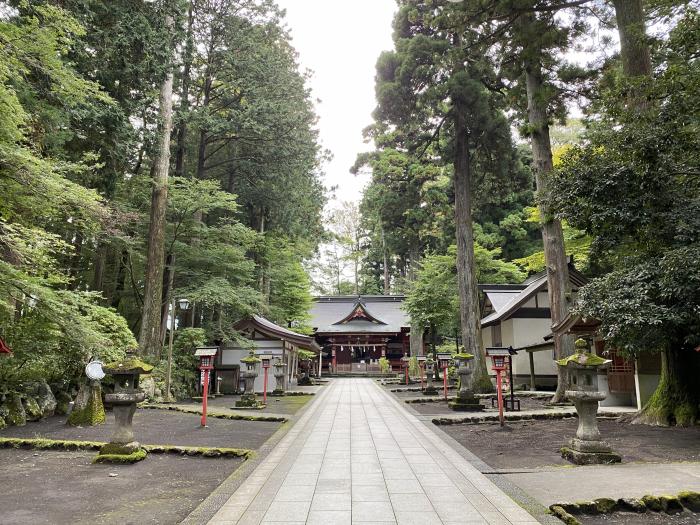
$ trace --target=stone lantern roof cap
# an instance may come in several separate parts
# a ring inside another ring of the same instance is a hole
[[[576,348],[576,352],[572,355],[556,361],[559,366],[574,368],[603,368],[608,366],[612,361],[603,358],[593,353],[587,351],[587,343],[582,339],[578,339],[575,344]]]
[[[110,363],[103,366],[104,372],[111,375],[125,375],[138,374],[145,375],[150,374],[154,367],[149,364],[144,362],[137,358],[131,358]]]
[[[246,363],[257,363],[261,361],[261,359],[254,354],[252,350],[251,351],[247,357],[241,359],[241,362]]]

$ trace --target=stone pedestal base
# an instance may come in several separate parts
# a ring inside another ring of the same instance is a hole
[[[285,395],[285,391],[284,390],[280,390],[276,389],[272,391],[274,392],[269,393],[268,395],[276,397],[281,397]]]
[[[241,408],[260,409],[266,406],[259,402],[255,394],[244,394],[241,399],[235,402],[235,408]]]
[[[458,397],[454,400],[448,403],[449,408],[456,411],[480,411],[484,408],[476,397],[471,396],[462,398]]]
[[[133,441],[128,443],[108,443],[102,446],[99,453],[101,455],[109,454],[110,455],[129,455],[134,453],[141,449],[140,443]]]
[[[569,446],[561,448],[561,454],[563,458],[577,465],[604,464],[621,463],[621,456],[613,451],[609,445],[603,441],[591,441],[574,438],[569,441]]]
[[[428,386],[427,388],[426,386],[422,392],[423,395],[436,395],[439,393],[438,392],[436,388],[432,386]]]

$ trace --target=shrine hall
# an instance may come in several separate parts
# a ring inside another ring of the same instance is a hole
[[[324,349],[324,368],[333,370],[337,373],[350,373],[379,372],[379,358],[386,357],[394,370],[400,369],[402,356],[409,351],[409,338],[410,330],[409,315],[401,308],[406,297],[397,295],[362,295],[358,296],[327,296],[315,298],[310,314],[316,342]]]

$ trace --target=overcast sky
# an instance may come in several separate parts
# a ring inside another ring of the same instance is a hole
[[[332,151],[333,159],[326,167],[326,186],[338,186],[336,194],[337,200],[359,200],[368,177],[350,175],[349,170],[359,152],[370,149],[370,145],[363,143],[362,129],[372,123],[371,114],[375,106],[374,89],[374,67],[380,51],[392,49],[391,24],[396,5],[394,0],[277,0],[278,4],[287,11],[286,21],[302,66],[314,71],[310,84],[315,98],[321,99],[316,105],[319,118],[320,136],[324,147]]]

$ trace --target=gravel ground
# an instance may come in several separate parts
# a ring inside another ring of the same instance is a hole
[[[183,519],[227,477],[243,462],[237,458],[215,459],[151,454],[143,461],[133,465],[113,465],[91,464],[95,452],[70,452],[0,449],[0,524],[11,525],[118,524],[122,525],[175,524]]]
[[[686,512],[671,515],[663,513],[648,512],[643,514],[630,513],[624,512],[615,512],[617,513],[598,515],[594,516],[582,515],[576,516],[583,525],[687,525],[697,525],[700,521],[700,514],[690,512]]]
[[[502,469],[533,468],[551,465],[571,465],[560,457],[559,449],[575,434],[578,422],[574,417],[570,419],[515,422],[508,423],[503,431],[497,423],[457,425],[445,426],[441,428],[491,467]],[[700,461],[700,426],[685,428],[651,427],[644,425],[635,425],[608,420],[599,420],[599,427],[604,438],[623,458],[623,462]]]

